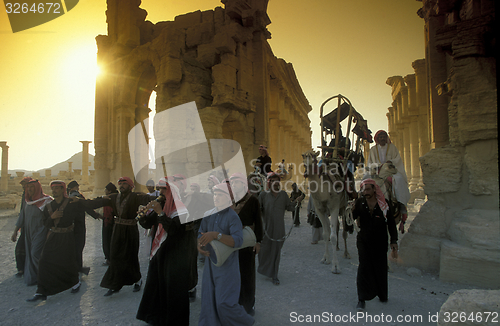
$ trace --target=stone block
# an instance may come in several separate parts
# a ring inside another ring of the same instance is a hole
[[[414,203],[416,199],[425,199],[425,193],[423,189],[416,189],[410,193],[410,198],[409,203]]]
[[[186,33],[186,46],[189,47],[194,47],[200,44],[202,44],[202,35],[200,26],[199,24],[191,27],[187,28]]]
[[[227,65],[236,69],[238,69],[239,65],[239,59],[233,54],[227,53],[223,53],[225,54],[221,54],[221,63]]]
[[[466,167],[469,172],[469,192],[474,195],[494,195],[498,198],[499,189],[498,168],[498,142],[496,138],[492,140],[484,141],[478,141],[466,146],[464,159]],[[498,202],[496,206],[498,207]]]
[[[459,128],[459,136],[462,144],[468,144],[474,141],[479,140],[495,139],[498,137],[497,126],[497,104],[496,89],[488,91],[484,91],[472,94],[464,94],[459,97],[460,104],[458,108],[457,116],[457,120]]]
[[[158,84],[172,85],[176,85],[180,83],[182,79],[183,73],[182,65],[181,60],[169,57],[163,57],[162,59],[158,76]]]
[[[176,16],[174,20],[176,24],[176,27],[182,29],[187,29],[192,26],[199,24],[202,22],[202,13],[199,9],[198,11],[193,12],[182,15]]]
[[[238,81],[239,89],[249,92],[253,89],[254,85],[253,70],[253,62],[245,57],[240,57],[240,68],[238,72]]]
[[[443,238],[446,236],[447,227],[445,214],[446,212],[446,207],[438,203],[431,201],[427,201],[420,209],[420,211],[412,222],[409,228],[408,232],[416,234],[425,235],[430,237]]]
[[[256,109],[256,105],[255,102],[250,100],[247,92],[241,90],[237,90],[227,85],[219,83],[213,83],[212,88],[213,106],[218,106],[223,107],[227,109],[232,109],[237,110],[245,114],[251,113],[255,113]]]
[[[441,244],[440,269],[440,280],[447,282],[452,282],[473,285],[493,289],[500,289],[500,279],[499,275],[500,267],[500,249],[492,250],[486,250],[474,249],[460,245],[448,240],[443,240]]]
[[[236,53],[236,43],[232,37],[227,33],[219,33],[215,35],[214,40],[214,45],[218,52],[222,54],[229,53],[233,55]]]
[[[207,10],[202,12],[202,23],[207,23],[214,24],[214,10]]]
[[[457,192],[460,188],[462,176],[462,154],[458,149],[449,147],[441,147],[430,151],[421,157],[419,158],[422,170],[424,187],[425,194],[429,196],[437,194]]]
[[[0,209],[13,209],[17,206],[16,205],[11,199],[4,197],[2,198],[0,198]]]
[[[399,253],[400,261],[404,266],[413,267],[429,272],[435,272],[439,271],[440,257],[440,249],[441,239],[413,233],[406,233],[401,239],[399,247],[400,248]]]
[[[197,59],[205,68],[209,68],[215,65],[218,54],[215,48],[214,44],[210,43],[211,44],[202,44],[197,47],[198,54],[197,55]]]
[[[156,53],[161,54],[161,57],[168,56],[174,58],[181,58],[181,49],[184,49],[185,47],[186,38],[185,31],[181,29],[175,29],[173,24],[167,24],[161,31],[159,36],[155,38],[152,42],[151,50],[152,48]]]
[[[500,290],[496,290],[462,289],[454,292],[441,307],[439,314],[440,317],[437,324],[439,326],[447,326],[462,325],[466,326],[471,325],[498,325],[498,318],[494,319],[490,312],[497,313],[500,311],[499,301],[500,303]],[[447,316],[451,316],[454,314],[458,314],[458,318],[454,321],[450,318],[444,318]],[[463,316],[469,317],[471,316],[474,318],[463,318]]]
[[[475,249],[486,250],[500,250],[500,239],[499,235],[500,225],[498,210],[468,209],[456,213],[447,232],[447,238],[457,244]]]
[[[234,22],[231,23],[224,26],[224,31],[228,33],[237,43],[244,43],[252,40],[252,36],[253,36],[252,32],[248,29],[246,29],[238,23]]]
[[[212,75],[214,82],[214,86],[217,82],[217,84],[223,84],[228,86],[234,89],[237,87],[236,74],[237,69],[228,65],[224,64],[218,64],[212,67]]]
[[[213,23],[207,22],[203,22],[205,23],[200,24],[201,38],[201,43],[203,43],[203,44],[212,42],[215,34],[215,31]]]
[[[225,20],[225,12],[223,8],[221,7],[216,7],[214,10],[214,15],[215,33],[217,34],[221,32],[224,28]]]
[[[188,28],[186,31],[186,47],[194,47],[198,45],[207,43],[211,42],[214,36],[214,27],[212,23],[203,23]]]

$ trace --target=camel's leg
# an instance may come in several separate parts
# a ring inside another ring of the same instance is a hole
[[[336,214],[334,213],[331,217],[331,229],[332,227],[330,240],[332,243],[332,247],[333,251],[332,256],[332,273],[337,274],[341,273],[340,272],[340,267],[337,256],[336,248],[334,247],[336,242],[337,242],[337,231],[338,233],[337,227],[338,223],[334,220],[338,220],[338,209]]]
[[[339,242],[339,235],[340,223],[338,218],[337,217],[336,228],[336,239],[337,237],[336,245],[336,251],[340,251]]]
[[[323,230],[323,239],[325,243],[325,252],[321,262],[325,264],[331,264],[330,257],[329,247],[330,243],[330,223],[327,215],[326,217],[323,213],[317,211],[318,217],[319,217],[322,224]]]
[[[351,257],[348,251],[347,243],[348,233],[346,229],[345,227],[342,234],[344,241],[345,249],[344,254],[344,258],[348,259],[352,258]]]

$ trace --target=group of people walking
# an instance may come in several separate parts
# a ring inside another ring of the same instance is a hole
[[[111,183],[106,186],[105,195],[91,200],[85,198],[79,193],[77,182],[70,183],[68,189],[63,181],[51,181],[50,186],[52,197],[44,194],[39,181],[27,177],[20,182],[25,189],[21,210],[12,239],[16,241],[19,234],[16,250],[17,276],[23,277],[27,285],[37,285],[36,293],[29,301],[47,300],[47,296],[71,289],[71,293],[77,293],[80,288],[79,272],[88,274],[89,268],[83,266],[83,250],[85,243],[85,213],[102,220],[103,249],[107,268],[100,285],[108,290],[103,296],[111,296],[130,284],[135,292],[141,291],[142,281],[138,256],[139,250],[139,224],[150,232],[151,239],[149,253],[149,265],[142,298],[136,317],[152,325],[189,325],[189,305],[196,297],[198,255],[204,256],[204,264],[199,325],[250,325],[254,324],[256,271],[270,278],[273,284],[280,285],[278,275],[281,251],[285,239],[284,216],[286,210],[294,212],[294,224],[298,227],[300,203],[306,196],[295,186],[291,197],[280,187],[280,174],[271,171],[267,175],[267,189],[256,196],[248,188],[248,180],[246,175],[237,172],[221,183],[215,176],[209,176],[210,194],[201,193],[199,184],[192,184],[188,193],[185,176],[179,175],[162,178],[155,184],[148,184],[148,194],[133,191],[135,182],[125,176],[118,180],[118,188]],[[386,256],[389,230],[391,249],[397,251],[397,234],[392,211],[375,182],[368,178],[362,182],[362,196],[356,200],[353,214],[360,228],[357,240],[360,261],[357,279],[359,301],[357,309],[364,309],[365,302],[378,295],[381,301],[387,301],[387,269]],[[233,251],[220,267],[211,263],[210,256],[215,253],[210,248],[211,241],[218,241],[230,247],[237,248],[243,244],[243,229],[247,225],[257,237],[255,246]],[[260,167],[265,171],[271,160],[261,145]],[[93,210],[104,206],[102,216]],[[256,270],[256,253],[259,264]]]

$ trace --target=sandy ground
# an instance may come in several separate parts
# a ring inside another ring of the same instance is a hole
[[[407,275],[407,268],[395,265],[394,272],[389,274],[389,302],[384,304],[375,299],[367,302],[365,314],[357,314],[355,307],[357,303],[356,278],[358,259],[354,235],[349,236],[347,243],[351,259],[345,259],[339,251],[341,274],[331,274],[331,265],[324,265],[320,263],[324,250],[324,241],[316,245],[311,244],[311,228],[306,222],[305,209],[307,202],[306,198],[302,210],[300,227],[294,227],[282,250],[279,277],[282,285],[276,286],[267,278],[257,273],[257,284],[255,325],[319,325],[323,324],[342,325],[437,325],[428,319],[439,311],[441,306],[455,290],[472,287],[440,282],[437,275],[425,274],[415,277]],[[84,253],[84,265],[91,267],[90,275],[83,277],[81,291],[76,294],[65,291],[36,304],[26,302],[35,292],[36,286],[27,287],[22,280],[15,277],[14,243],[10,239],[17,217],[13,211],[0,211],[0,258],[3,263],[0,268],[0,325],[147,325],[134,318],[143,292],[133,293],[131,287],[125,287],[118,293],[110,297],[102,297],[107,290],[100,287],[99,283],[107,268],[102,265],[104,258],[101,247],[101,223],[87,216],[87,242]],[[141,237],[140,261],[142,275],[146,277],[148,265],[146,237]],[[200,309],[201,282],[199,282],[196,302],[191,304],[191,325],[197,325]],[[292,226],[291,213],[286,214],[286,231]],[[203,269],[202,263],[199,267],[200,281]],[[398,323],[397,318],[404,320]]]

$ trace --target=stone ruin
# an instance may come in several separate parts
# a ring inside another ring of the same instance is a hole
[[[5,142],[0,142],[0,146],[2,146],[2,175],[0,179],[0,183],[2,187],[0,191],[2,195],[0,198],[0,209],[15,209],[19,212],[21,196],[23,192],[20,182],[25,176],[29,176],[40,181],[43,191],[47,194],[51,194],[49,187],[50,182],[54,180],[62,180],[67,184],[71,181],[76,180],[80,186],[80,191],[86,196],[91,194],[94,188],[95,170],[89,170],[90,165],[88,147],[90,141],[80,141],[83,145],[82,156],[82,169],[73,169],[73,162],[67,162],[69,167],[65,170],[60,170],[57,175],[53,175],[51,169],[47,169],[43,171],[43,175],[39,172],[26,173],[18,170],[15,177],[7,174],[8,168],[8,147]]]
[[[390,134],[401,148],[415,191],[422,182],[427,200],[401,241],[400,255],[405,265],[439,273],[440,280],[496,289],[500,289],[500,247],[497,102],[495,43],[495,8],[493,0],[422,0],[423,6],[418,13],[425,21],[425,38],[426,58],[413,63],[417,76],[391,77],[387,82],[392,86],[394,102],[388,113]],[[427,115],[427,124],[422,124],[421,115]],[[417,167],[416,157],[420,159],[421,172]]]
[[[148,108],[152,92],[156,91],[156,113],[190,102],[195,101],[207,139],[231,139],[237,141],[241,146],[248,174],[252,169],[251,160],[259,156],[257,147],[262,144],[267,146],[275,164],[284,158],[287,163],[301,163],[301,152],[311,148],[311,138],[310,121],[307,115],[311,108],[299,84],[292,65],[274,55],[267,41],[271,36],[266,27],[271,22],[266,12],[268,0],[223,0],[224,8],[218,7],[213,10],[199,11],[177,16],[174,21],[165,21],[154,24],[145,20],[147,12],[139,7],[140,0],[108,0],[107,5],[108,35],[97,35],[98,63],[104,72],[96,81],[95,144],[96,193],[109,182],[115,182],[121,176],[135,177],[131,162],[127,136],[134,126],[143,122],[155,108]],[[186,169],[197,163],[193,158],[185,162]],[[155,129],[156,144],[163,134]],[[143,154],[148,161],[147,153]]]

